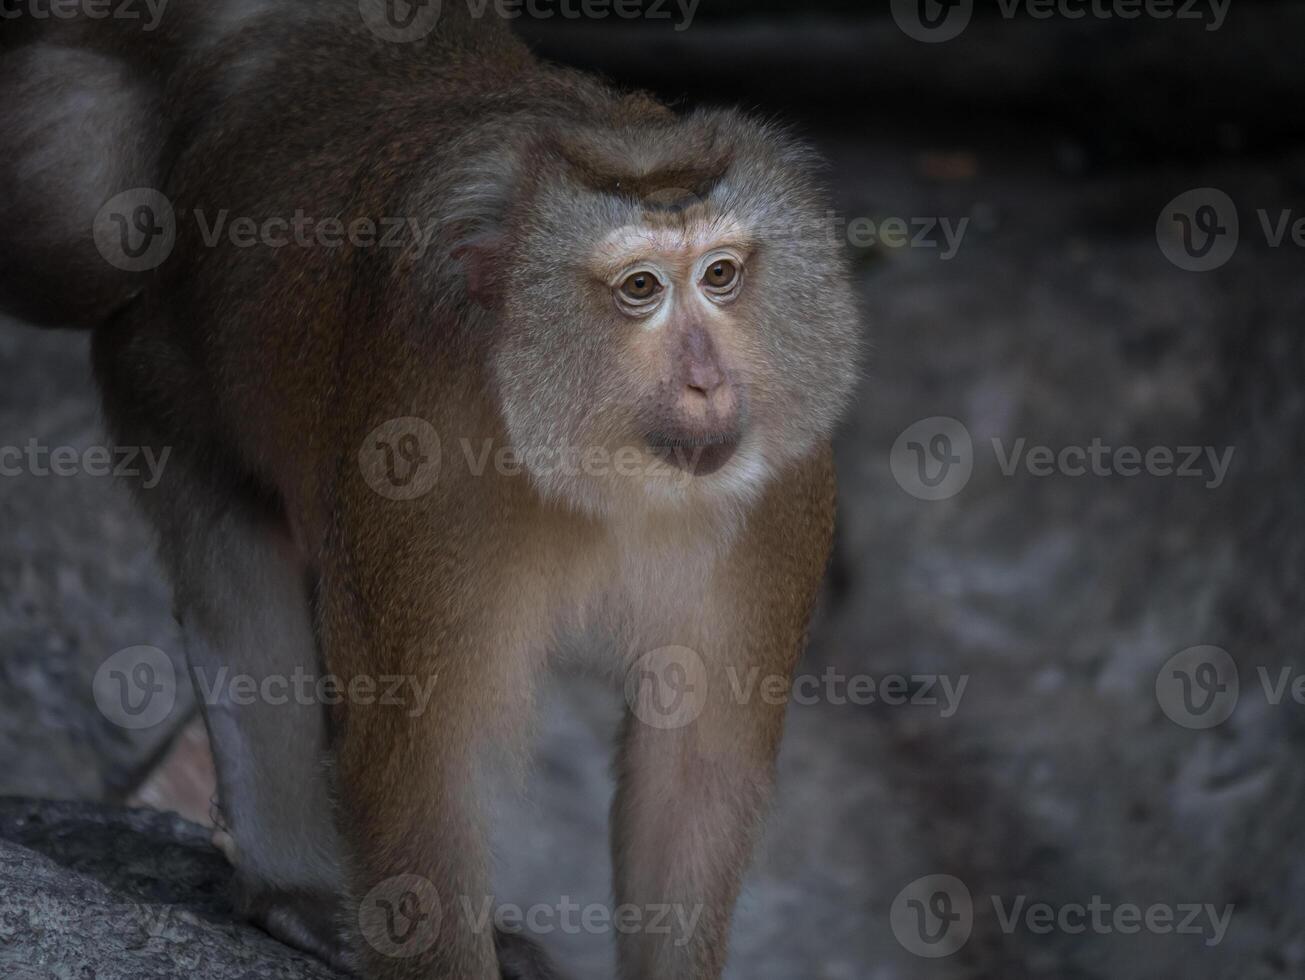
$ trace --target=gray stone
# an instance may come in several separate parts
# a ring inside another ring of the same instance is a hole
[[[0,799],[0,975],[9,980],[175,980],[186,975],[209,980],[339,980],[340,975],[234,918],[226,893],[231,868],[211,845],[209,832],[172,816],[91,805]]]
[[[153,728],[135,731],[114,724],[96,708],[92,685],[99,667],[118,650],[141,645],[157,646],[171,656],[178,671],[185,670],[167,589],[154,558],[152,536],[121,483],[99,473],[99,463],[52,466],[49,452],[66,447],[83,460],[87,449],[106,445],[89,362],[89,336],[79,333],[40,331],[0,319],[0,443],[7,451],[0,476],[0,776],[0,793],[68,799],[122,799],[133,789],[194,708],[189,685],[182,682],[169,720]]]

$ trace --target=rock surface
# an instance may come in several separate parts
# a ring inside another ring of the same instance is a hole
[[[51,452],[70,449],[80,461],[88,449],[106,445],[89,362],[89,338],[86,334],[37,331],[0,319],[0,447],[22,453],[6,454],[0,488],[0,793],[67,799],[123,799],[137,784],[192,709],[191,691],[183,684],[171,724],[134,732],[114,725],[95,706],[92,682],[100,665],[119,649],[147,644],[169,651],[178,670],[183,668],[168,590],[155,562],[150,532],[133,507],[125,487],[95,466],[52,464]]]
[[[0,975],[7,980],[173,980],[188,976],[210,980],[339,980],[339,974],[280,944],[253,927],[235,921],[225,893],[231,869],[211,845],[209,832],[175,817],[147,811],[118,810],[91,805],[0,799]]]

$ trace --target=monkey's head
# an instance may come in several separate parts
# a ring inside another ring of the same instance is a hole
[[[514,448],[543,494],[598,513],[629,503],[675,506],[703,498],[753,497],[777,473],[828,437],[850,394],[857,370],[859,325],[842,248],[831,230],[828,206],[813,180],[814,158],[808,150],[775,130],[729,113],[704,113],[597,129],[546,133],[530,149],[488,257],[493,267],[474,276],[495,313],[493,370],[500,407]]]

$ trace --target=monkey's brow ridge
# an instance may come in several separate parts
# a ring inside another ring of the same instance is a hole
[[[727,148],[712,145],[683,148],[676,155],[677,159],[641,164],[635,155],[620,147],[579,143],[563,144],[559,148],[563,158],[580,181],[592,190],[633,198],[655,210],[682,210],[685,204],[708,197],[723,178],[733,162],[733,153]]]

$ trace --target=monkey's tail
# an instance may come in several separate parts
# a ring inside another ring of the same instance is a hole
[[[156,84],[145,67],[105,46],[73,43],[83,35],[51,31],[11,34],[0,51],[0,143],[0,312],[43,326],[91,327],[109,317],[138,291],[149,257],[137,253],[143,240],[139,228],[128,229],[137,238],[115,238],[120,220],[105,210],[107,201],[127,190],[157,187],[164,137]],[[145,225],[145,214],[128,205],[127,218]]]
[[[92,16],[86,9],[63,18],[40,13],[40,5],[15,4],[16,14],[0,21],[0,236],[0,312],[41,326],[92,327],[108,319],[140,292],[170,251],[175,231],[171,209],[161,191],[173,152],[173,131],[182,129],[181,111],[203,111],[178,79],[217,45],[249,27],[255,19],[277,17],[292,21],[305,11],[350,6],[343,0],[319,0],[303,5],[275,0],[149,0],[140,4],[116,4],[113,17]],[[185,107],[176,105],[178,87],[188,92]],[[226,78],[214,77],[212,88],[220,93]]]

